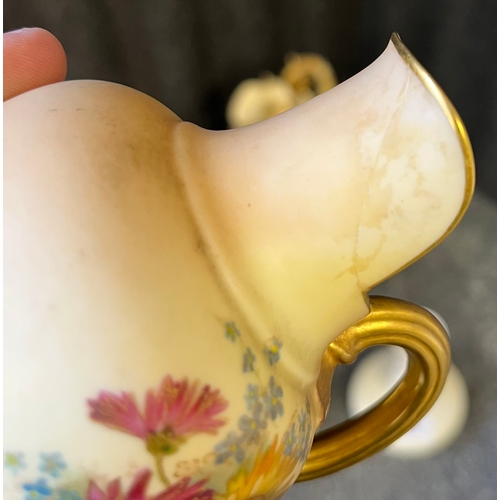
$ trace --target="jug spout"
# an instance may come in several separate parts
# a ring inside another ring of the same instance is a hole
[[[458,131],[460,119],[439,89],[397,38],[393,37],[384,53],[372,64],[354,77],[308,102],[266,121],[246,128],[220,132],[210,132],[186,123],[178,125],[179,174],[186,187],[186,195],[206,250],[221,281],[255,333],[264,339],[274,336],[284,338],[289,349],[285,352],[291,368],[305,380],[316,380],[323,352],[331,341],[347,327],[368,313],[364,293],[420,256],[443,238],[464,212],[473,188],[473,165],[465,131]]]

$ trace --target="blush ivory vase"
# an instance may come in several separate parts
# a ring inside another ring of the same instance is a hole
[[[295,482],[330,473],[375,453],[407,431],[432,405],[444,384],[451,357],[446,336],[439,322],[423,308],[394,299],[367,296],[368,291],[436,246],[459,222],[473,194],[474,172],[472,152],[463,124],[448,99],[395,35],[382,55],[365,70],[324,94],[267,121],[237,130],[212,132],[182,121],[159,102],[135,90],[103,81],[72,81],[43,87],[6,101],[4,110],[4,495],[8,500],[212,500],[277,499]],[[335,365],[352,362],[360,351],[378,343],[406,347],[410,359],[405,377],[387,399],[365,415],[314,437],[330,403],[330,381]]]

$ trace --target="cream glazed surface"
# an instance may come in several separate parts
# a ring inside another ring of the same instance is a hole
[[[463,207],[466,188],[465,158],[459,140],[441,106],[391,43],[381,57],[358,75],[313,100],[265,122],[239,130],[211,132],[182,121],[160,103],[136,91],[110,83],[87,81],[68,82],[38,89],[6,102],[4,109],[4,253],[5,346],[4,433],[5,494],[8,499],[111,500],[119,488],[126,499],[187,500],[278,498],[297,478],[325,409],[314,390],[324,350],[337,335],[368,313],[364,292],[422,254],[446,233]]]

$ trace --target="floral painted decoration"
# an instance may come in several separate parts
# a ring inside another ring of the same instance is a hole
[[[262,404],[257,403],[253,405],[253,411],[251,415],[244,415],[240,418],[239,423],[239,428],[243,433],[245,441],[251,443],[258,443],[260,436],[260,431],[268,426],[266,422]]]
[[[266,356],[268,361],[271,366],[277,363],[280,359],[280,350],[284,344],[278,338],[273,337],[269,343],[264,349],[264,353]]]
[[[224,462],[233,456],[237,463],[241,463],[245,457],[245,450],[243,446],[244,440],[244,435],[239,435],[234,432],[230,432],[227,436],[225,440],[222,441],[215,446],[216,458],[216,463],[219,464]]]
[[[284,436],[284,440],[285,446],[283,452],[286,455],[291,455],[295,445],[297,441],[297,438],[295,432],[295,423],[293,423],[290,429],[286,432]]]
[[[144,440],[148,451],[155,457],[156,465],[161,478],[165,484],[169,484],[162,467],[162,461],[165,456],[176,452],[189,437],[196,433],[204,433],[215,434],[220,426],[225,425],[225,420],[216,417],[227,408],[228,402],[221,396],[219,391],[211,389],[208,385],[200,387],[198,382],[190,383],[186,379],[178,381],[167,375],[157,391],[149,390],[145,396],[143,413],[139,408],[132,393],[122,392],[119,396],[106,391],[101,392],[97,398],[88,400],[91,409],[90,418],[95,421],[117,430],[131,434]]]
[[[238,328],[234,322],[227,322],[226,325],[225,330],[225,334],[226,338],[227,338],[233,342],[235,342],[238,337],[241,337],[241,334]]]
[[[271,419],[275,421],[278,416],[283,416],[284,412],[283,404],[282,403],[283,391],[281,387],[275,384],[275,380],[273,376],[271,376],[269,384],[269,389],[267,393],[264,397],[264,403],[266,408],[266,412],[270,415]]]
[[[259,402],[259,386],[254,384],[248,384],[247,388],[247,392],[245,396],[245,399],[247,403],[247,409],[250,410]]]
[[[40,471],[46,473],[55,478],[59,477],[62,470],[66,469],[66,464],[64,461],[61,453],[56,453],[46,454],[42,453],[40,459],[41,457],[41,462],[39,467]]]
[[[217,455],[216,462],[221,464],[232,457],[239,463],[243,461],[246,455],[246,445],[252,444],[258,444],[263,438],[262,432],[267,428],[267,419],[275,420],[284,414],[284,408],[282,403],[283,393],[282,387],[277,385],[273,376],[271,376],[268,385],[263,388],[249,383],[245,397],[249,413],[241,416],[239,420],[238,426],[241,433],[237,434],[232,431],[227,435],[226,439],[222,441],[215,446],[215,451]]]
[[[86,500],[214,500],[214,491],[202,488],[206,481],[200,481],[190,485],[190,478],[185,478],[174,484],[168,487],[163,491],[153,496],[146,496],[146,492],[152,473],[148,468],[138,472],[127,492],[123,493],[120,480],[118,479],[113,480],[104,490],[97,486],[94,482],[90,482]]]
[[[256,356],[255,356],[252,351],[248,346],[245,352],[244,351],[243,360],[243,372],[250,372],[254,371],[254,364],[256,360]]]
[[[44,499],[49,497],[52,493],[52,488],[48,484],[46,478],[39,478],[36,482],[23,484],[23,488],[26,492],[26,500],[31,499]]]
[[[295,480],[297,468],[297,459],[293,456],[284,454],[284,443],[279,441],[276,435],[272,443],[261,446],[254,459],[247,467],[240,467],[228,482],[226,494],[223,498],[227,500],[247,500],[251,498],[267,498],[272,491],[275,494],[270,498],[278,498],[274,495],[281,495]]]
[[[10,452],[4,453],[4,468],[14,476],[21,471],[30,479],[19,482],[25,500],[244,500],[264,497],[269,500],[277,498],[293,483],[309,451],[313,435],[309,400],[289,417],[283,435],[270,434],[276,423],[285,417],[284,392],[277,378],[276,366],[280,361],[282,342],[273,336],[262,351],[253,351],[246,343],[242,333],[234,322],[227,322],[223,334],[231,342],[239,346],[243,355],[242,371],[250,378],[243,397],[246,409],[236,422],[236,427],[228,431],[203,458],[183,460],[173,465],[173,482],[166,475],[164,460],[172,456],[194,436],[201,433],[215,435],[227,424],[223,414],[229,403],[217,389],[186,378],[179,380],[167,374],[157,387],[147,390],[141,403],[133,393],[125,391],[118,393],[103,390],[95,397],[87,400],[90,419],[96,423],[140,439],[153,459],[151,467],[138,470],[136,465],[125,471],[123,477],[110,481],[106,478],[94,476],[85,484],[76,484],[67,473],[68,465],[60,452],[40,453],[37,464],[30,462],[37,476],[33,477],[26,474],[27,462],[24,453]],[[163,490],[152,494],[148,489],[154,473],[163,484]]]
[[[19,471],[26,468],[26,464],[24,456],[24,453],[14,453],[4,453],[4,468],[8,470],[15,475],[17,475]]]

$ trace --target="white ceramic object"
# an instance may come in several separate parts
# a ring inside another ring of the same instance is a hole
[[[385,449],[384,453],[395,457],[406,458],[424,458],[439,453],[451,445],[458,437],[465,426],[467,419],[469,404],[468,392],[465,380],[456,366],[452,364],[444,388],[435,404],[423,418],[409,431]],[[346,394],[346,403],[348,415],[352,417],[361,414],[383,398],[405,373],[407,365],[407,355],[401,348],[389,346],[379,348],[358,362],[348,382]],[[448,331],[447,326],[442,317],[435,312],[430,310],[441,322]]]
[[[272,75],[261,78],[249,79],[240,83],[233,92],[228,103],[226,113],[226,117],[228,124],[231,128],[241,127],[251,125],[269,118],[286,111],[296,106],[298,102],[292,86],[284,80]]]

